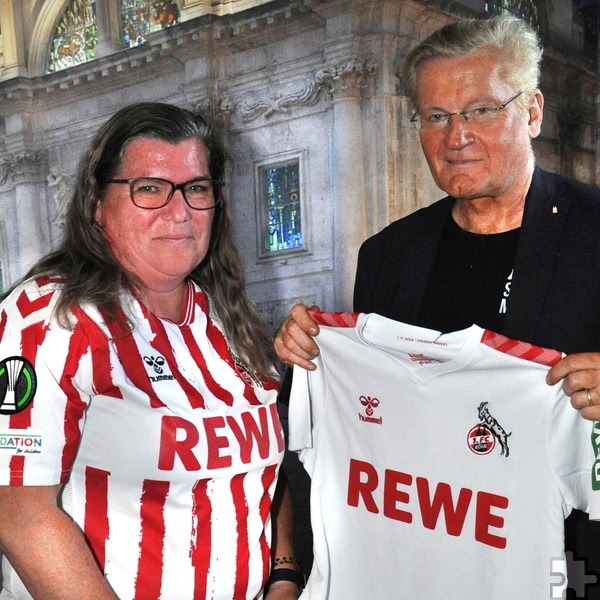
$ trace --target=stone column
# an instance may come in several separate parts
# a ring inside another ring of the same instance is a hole
[[[35,151],[25,150],[5,157],[0,162],[0,185],[11,179],[14,184],[14,209],[9,211],[12,215],[13,221],[4,223],[8,232],[12,231],[14,236],[10,243],[11,249],[9,258],[10,276],[11,281],[15,280],[26,272],[36,260],[48,251],[49,229],[48,210],[44,177],[46,160],[42,151]]]
[[[211,14],[214,12],[212,8],[213,2],[210,0],[183,0],[183,7],[181,11],[181,20],[184,21],[188,20],[207,14]]]
[[[95,48],[95,57],[99,58],[110,55],[123,49],[119,27],[120,20],[119,15],[119,8],[116,0],[105,0],[95,3],[98,32],[98,42]]]
[[[2,78],[5,79],[26,75],[26,64],[25,41],[23,33],[24,30],[21,16],[21,11],[20,0],[0,0],[0,9],[2,32],[2,52],[4,65],[2,71]]]
[[[367,236],[365,176],[363,129],[362,92],[367,77],[375,71],[373,67],[351,60],[346,65],[332,67],[322,70],[318,76],[322,85],[329,88],[333,103],[332,153],[332,170],[331,177],[333,198],[334,224],[333,230],[334,296],[335,310],[351,310],[358,249]]]

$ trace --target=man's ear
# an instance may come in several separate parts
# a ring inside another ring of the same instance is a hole
[[[528,109],[529,115],[528,129],[530,138],[535,138],[540,134],[542,121],[543,121],[543,114],[544,98],[542,92],[538,89],[531,95],[530,105]]]

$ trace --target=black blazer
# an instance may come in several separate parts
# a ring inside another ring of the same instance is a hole
[[[511,337],[568,353],[600,351],[600,189],[545,172],[536,167],[528,194],[517,250],[510,296],[502,333]],[[361,312],[375,312],[393,319],[419,325],[419,313],[444,226],[454,200],[448,197],[391,224],[365,242],[360,249],[354,295],[354,310]],[[577,597],[600,600],[600,523],[588,521],[587,515],[575,510],[566,523],[566,549],[574,551],[575,563],[569,563],[569,581],[586,581],[585,573],[596,572],[598,584],[577,590]]]
[[[545,172],[536,167],[526,201],[524,216],[517,249],[513,279],[502,333],[514,338],[569,353],[600,350],[600,189]],[[393,223],[364,243],[359,253],[354,295],[354,310],[361,312],[375,312],[390,318],[417,325],[421,306],[444,226],[454,200],[447,197],[431,205]]]

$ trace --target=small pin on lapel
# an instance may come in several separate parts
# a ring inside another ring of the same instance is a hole
[[[558,209],[556,205],[553,205],[552,208],[552,212],[553,214],[557,214],[558,213]]]

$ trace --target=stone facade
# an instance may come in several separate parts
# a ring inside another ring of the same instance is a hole
[[[107,116],[128,103],[141,100],[172,102],[206,114],[221,125],[232,159],[226,185],[236,225],[237,243],[244,257],[251,294],[274,330],[295,302],[315,303],[328,310],[350,309],[356,255],[361,242],[393,220],[441,197],[429,174],[418,143],[418,134],[409,122],[411,110],[399,73],[405,53],[419,40],[456,16],[482,16],[483,1],[460,2],[401,0],[212,0],[180,0],[181,24],[150,35],[145,45],[125,50],[119,45],[117,0],[96,0],[99,26],[98,59],[52,74],[44,73],[52,31],[68,2],[64,0],[0,0],[1,47],[0,98],[0,257],[4,288],[21,276],[32,262],[59,240],[63,210],[83,148]],[[597,117],[598,77],[596,56],[583,51],[581,26],[574,21],[571,1],[550,0],[544,4],[542,34],[546,47],[542,83],[547,102],[542,136],[534,142],[539,165],[588,182],[599,182]],[[264,228],[259,195],[258,174],[261,167],[299,159],[304,245],[298,250],[266,254],[260,250]]]

